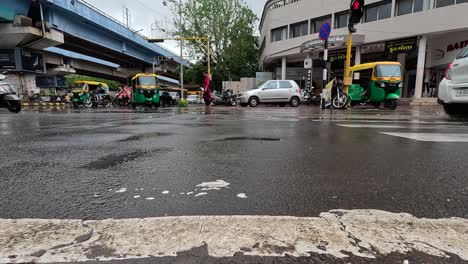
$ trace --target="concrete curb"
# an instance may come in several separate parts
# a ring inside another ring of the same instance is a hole
[[[417,99],[413,99],[410,104],[410,106],[436,106],[438,105],[437,100],[437,98],[421,98]]]

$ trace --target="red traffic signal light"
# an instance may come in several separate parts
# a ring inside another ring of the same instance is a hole
[[[352,0],[351,2],[350,11],[349,22],[348,27],[351,33],[357,32],[356,31],[355,27],[354,29],[354,24],[360,23],[364,13],[364,0]]]
[[[355,10],[359,10],[360,6],[360,5],[359,1],[355,0],[353,6],[352,4],[352,9]]]

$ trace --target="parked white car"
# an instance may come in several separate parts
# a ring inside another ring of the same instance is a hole
[[[189,95],[187,98],[188,103],[191,104],[200,104],[202,103],[201,98],[197,95]]]
[[[238,102],[242,107],[246,107],[250,105],[251,107],[255,107],[261,104],[278,104],[282,106],[289,104],[293,107],[298,107],[303,99],[301,90],[298,85],[295,81],[287,80],[270,80],[251,90],[242,93],[238,98]]]
[[[439,86],[438,99],[439,104],[443,105],[447,114],[451,115],[464,114],[468,114],[468,47],[465,47],[460,53],[452,64],[450,64],[445,74],[445,78],[441,82]]]

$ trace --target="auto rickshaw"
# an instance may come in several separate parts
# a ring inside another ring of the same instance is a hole
[[[397,62],[374,62],[354,66],[350,68],[350,76],[353,80],[348,89],[348,96],[351,106],[360,104],[361,105],[370,104],[378,108],[383,102],[385,107],[391,110],[395,110],[398,105],[398,99],[400,99],[401,90],[403,87],[403,81],[401,68],[401,64]],[[343,108],[347,105],[339,104],[341,100],[333,98],[332,101],[332,105],[336,108]]]
[[[138,106],[156,107],[156,108],[160,107],[160,92],[159,94],[160,87],[158,83],[157,75],[153,74],[142,73],[135,75],[132,79],[132,88],[133,92],[131,104],[134,110]]]
[[[83,105],[86,108],[90,108],[93,106],[93,102],[90,93],[90,91],[94,91],[95,90],[99,88],[97,87],[102,87],[108,91],[109,89],[108,85],[104,83],[99,82],[89,81],[79,80],[81,81],[77,81],[73,84],[72,91],[72,102],[74,107],[77,109],[79,105]]]

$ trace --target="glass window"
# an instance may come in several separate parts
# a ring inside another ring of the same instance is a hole
[[[378,77],[401,77],[401,67],[398,65],[378,65],[380,66],[376,66],[375,76]]]
[[[370,7],[366,9],[365,16],[365,22],[369,22],[376,21],[378,17],[378,6],[374,6],[376,7]]]
[[[436,0],[435,5],[436,3],[436,8],[443,7],[455,4],[455,0]]]
[[[461,59],[466,58],[468,57],[468,47],[465,47],[460,53],[457,57],[457,59]]]
[[[417,12],[423,11],[424,4],[424,0],[414,0],[413,11],[414,13]]]
[[[282,88],[286,89],[289,88],[293,88],[292,84],[288,81],[279,81],[279,86],[280,90]]]
[[[335,15],[335,28],[343,28],[348,26],[349,18],[349,12],[343,12],[345,13],[340,13]]]
[[[379,11],[378,20],[387,19],[385,18],[390,18],[391,16],[392,3],[390,2],[391,3],[386,3],[382,5],[379,6]]]
[[[366,8],[365,15],[365,22],[370,22],[378,20],[386,19],[391,17],[392,4],[391,1],[384,1],[377,4],[378,5],[373,5]]]
[[[284,27],[273,29],[271,31],[271,42],[274,42],[283,40],[287,39],[287,26],[284,26]]]
[[[149,76],[145,76],[143,77],[139,77],[138,80],[139,85],[150,86],[155,86],[156,84],[156,77]]]
[[[318,33],[319,33],[320,28],[322,25],[323,24],[329,22],[327,23],[331,23],[331,16],[327,16],[327,17],[318,18],[311,21],[311,34]]]
[[[413,0],[401,0],[398,2],[397,11],[397,15],[399,16],[412,13],[413,5]]]
[[[299,23],[293,24],[290,27],[290,38],[294,38],[302,36],[308,35],[308,21],[304,21]]]
[[[458,4],[463,3],[468,3],[468,0],[456,0],[457,5]]]
[[[268,89],[276,89],[277,87],[277,81],[272,81],[265,83],[265,85],[261,88]]]

